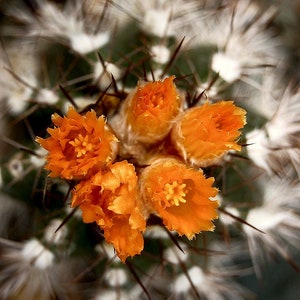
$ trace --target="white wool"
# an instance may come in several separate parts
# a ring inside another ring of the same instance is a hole
[[[108,43],[110,36],[109,32],[105,32],[92,35],[93,34],[89,34],[82,32],[83,33],[79,33],[72,35],[71,34],[69,38],[70,40],[70,45],[73,50],[83,55],[87,54],[93,51],[96,51]]]
[[[235,218],[231,217],[231,216],[221,212],[219,218],[222,223],[226,225],[231,225],[235,223],[236,222]],[[226,212],[227,212],[233,215],[233,216],[240,217],[240,213],[239,210],[234,207],[227,207],[225,208]]]
[[[184,244],[180,243],[179,242],[179,247],[180,245],[181,249],[176,245],[169,247],[165,250],[163,254],[163,258],[170,263],[174,264],[178,264],[181,262],[182,262],[186,261],[189,255],[188,256],[188,251],[186,252],[185,250],[186,248]]]
[[[106,271],[104,277],[107,284],[112,287],[118,287],[124,285],[128,281],[128,277],[126,272],[124,269],[118,268],[113,268]]]
[[[246,139],[248,144],[247,149],[248,157],[258,166],[270,173],[272,172],[271,168],[272,167],[268,165],[267,159],[270,154],[270,150],[268,147],[266,134],[264,130],[262,129],[255,129],[246,134]]]
[[[35,151],[36,155],[30,155],[30,161],[32,165],[36,168],[40,168],[41,167],[46,163],[45,156],[47,155],[48,151],[45,149],[41,147]]]
[[[68,233],[68,229],[67,226],[63,226],[58,230],[57,230],[59,227],[63,222],[63,220],[61,219],[52,219],[48,225],[46,227],[44,233],[44,238],[48,243],[52,243],[58,245],[59,245],[66,241],[65,240]]]
[[[116,81],[117,80],[122,76],[122,72],[119,67],[112,63],[107,62],[106,61],[104,67],[101,62],[97,62],[94,66],[94,73],[93,71],[94,76],[94,80],[100,88],[107,88],[112,81],[112,75]]]
[[[146,13],[143,19],[142,27],[145,31],[149,33],[157,36],[160,37],[171,35],[171,32],[167,31],[168,27],[170,18],[170,12],[169,10],[165,10],[149,9]]]
[[[178,294],[183,293],[185,293],[191,289],[191,284],[189,280],[188,279],[186,274],[181,274],[175,279],[174,284],[174,292]],[[205,282],[205,275],[200,267],[195,266],[188,270],[188,275],[193,283],[194,286],[197,286],[197,288],[201,288],[201,287]]]
[[[231,83],[241,78],[242,72],[242,68],[238,57],[233,57],[223,52],[218,52],[213,55],[211,68],[223,78],[223,79],[229,83]]]
[[[153,56],[152,58],[154,62],[156,62],[160,64],[166,64],[170,59],[170,50],[166,47],[162,45],[155,45],[151,47],[150,52]]]
[[[39,90],[35,99],[38,103],[52,105],[57,103],[59,99],[58,95],[53,91],[49,89],[43,88]]]
[[[45,269],[53,265],[54,259],[54,254],[45,248],[39,241],[35,239],[31,239],[25,243],[21,253],[22,258],[27,261],[34,265],[36,267],[40,269]]]

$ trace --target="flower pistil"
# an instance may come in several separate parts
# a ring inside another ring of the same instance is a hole
[[[176,180],[171,183],[167,183],[164,185],[163,192],[165,195],[166,196],[166,200],[168,200],[170,204],[170,206],[174,206],[172,205],[179,206],[180,204],[181,203],[186,203],[186,199],[185,198],[186,194],[186,190],[187,186],[185,183],[181,183],[181,184],[177,181]]]
[[[84,155],[88,152],[92,152],[95,147],[96,146],[92,144],[88,135],[82,136],[84,135],[80,134],[73,140],[68,142],[74,147],[74,151],[78,154],[75,156],[80,157]]]

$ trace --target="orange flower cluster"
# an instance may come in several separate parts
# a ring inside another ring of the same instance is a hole
[[[82,116],[71,107],[65,117],[61,117],[56,114],[52,117],[55,128],[48,129],[49,137],[45,139],[37,138],[38,142],[48,151],[47,161],[45,168],[50,171],[50,176],[79,181],[73,190],[71,206],[81,208],[83,222],[87,223],[96,222],[103,231],[105,240],[113,245],[119,257],[124,263],[127,257],[141,253],[144,246],[143,233],[146,228],[146,222],[151,214],[159,216],[167,229],[174,230],[190,239],[202,231],[212,231],[214,227],[213,220],[218,218],[218,202],[213,199],[219,191],[213,186],[214,178],[206,178],[200,167],[206,167],[216,163],[230,150],[240,151],[242,147],[236,143],[241,134],[239,130],[245,125],[245,111],[237,106],[231,101],[222,101],[212,104],[208,102],[201,106],[185,109],[183,93],[179,92],[174,83],[175,76],[171,76],[162,81],[139,83],[137,88],[125,99],[118,113],[106,122],[103,116],[97,117],[93,110]],[[131,164],[126,159],[127,155],[136,165]]]

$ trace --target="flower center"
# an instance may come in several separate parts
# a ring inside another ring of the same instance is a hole
[[[155,107],[159,108],[163,105],[164,101],[164,98],[162,94],[160,93],[156,93],[151,96],[151,98],[150,107],[153,108],[157,108]]]
[[[185,200],[186,192],[186,185],[185,183],[179,184],[178,181],[173,181],[170,185],[170,183],[165,184],[163,191],[164,195],[166,196],[166,200],[168,200],[171,205],[179,206],[181,202],[182,203],[186,203],[186,198]]]
[[[84,135],[80,134],[74,140],[69,142],[74,148],[74,149],[77,154],[76,156],[79,157],[94,149],[95,145],[94,145],[89,141],[89,137],[88,135],[82,136]]]

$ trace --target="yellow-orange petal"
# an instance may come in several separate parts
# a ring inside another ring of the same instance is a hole
[[[37,142],[48,151],[47,162],[45,168],[50,171],[50,177],[60,177],[66,179],[83,179],[88,177],[102,169],[109,163],[113,162],[117,154],[118,148],[118,140],[107,125],[103,116],[98,118],[94,110],[88,112],[83,116],[76,112],[74,108],[70,107],[66,116],[62,117],[57,114],[52,114],[52,120],[55,126],[54,128],[48,128],[49,137],[45,139],[38,137]]]
[[[243,109],[234,105],[233,101],[222,101],[212,104],[206,103],[202,106],[191,108],[180,115],[172,131],[171,135],[173,143],[180,154],[186,161],[200,167],[205,167],[218,162],[218,161],[227,151],[232,150],[241,151],[241,146],[236,143],[241,134],[240,130],[246,123],[246,111]]]
[[[108,166],[107,169],[100,172],[83,181],[76,185],[72,195],[72,207],[79,206],[82,211],[83,222],[96,222],[104,231],[104,236],[107,242],[112,243],[118,255],[123,262],[129,256],[139,254],[143,248],[143,238],[142,234],[146,227],[146,223],[141,211],[141,206],[137,186],[137,177],[134,166],[126,161],[121,161]]]
[[[104,234],[105,240],[113,245],[120,260],[124,263],[127,257],[132,257],[136,255],[140,254],[144,247],[144,240],[140,230],[133,228],[125,219],[122,218],[114,220],[114,225],[110,227],[104,227]]]
[[[177,231],[179,235],[186,235],[190,240],[196,234],[202,231],[212,231],[214,228],[213,219],[218,218],[217,208],[219,202],[210,200],[213,197],[215,197],[218,191],[212,186],[214,182],[214,178],[205,178],[202,171],[189,168],[184,164],[172,158],[161,158],[156,160],[149,166],[144,169],[140,176],[140,190],[142,195],[150,210],[159,215],[162,219],[164,224],[168,229]]]
[[[102,209],[99,205],[94,205],[90,203],[84,203],[80,206],[82,213],[82,219],[84,223],[91,223],[95,222],[96,219],[99,219],[99,217],[104,215],[104,213]]]
[[[180,95],[173,81],[176,77],[172,76],[160,81],[143,83],[139,82],[137,88],[131,93],[129,95],[125,101],[125,113],[126,123],[131,135],[138,141],[149,144],[154,143],[164,138],[168,133],[172,125],[172,122],[182,109],[182,101]]]

